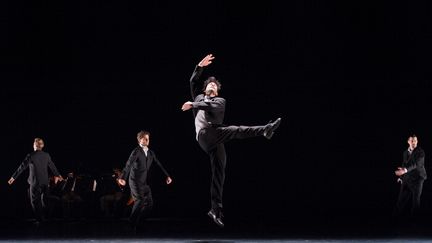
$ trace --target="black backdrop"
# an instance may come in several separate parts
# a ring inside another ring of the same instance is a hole
[[[337,218],[354,221],[366,217],[389,217],[398,191],[393,172],[400,162],[408,134],[414,132],[419,136],[419,145],[426,149],[426,170],[430,171],[429,154],[432,150],[430,109],[432,36],[430,12],[431,4],[364,1],[290,1],[283,3],[270,2],[196,1],[105,1],[11,1],[2,3],[0,88],[2,170],[0,187],[2,195],[0,216],[5,219],[31,216],[25,196],[26,174],[21,176],[11,188],[6,182],[27,153],[31,151],[33,137],[45,138],[46,148],[62,173],[77,167],[92,173],[108,172],[113,167],[122,167],[136,143],[135,136],[140,129],[151,131],[151,146],[173,176],[174,185],[164,187],[162,175],[155,169],[151,179],[155,196],[155,215],[183,217],[204,215],[209,206],[209,188],[210,172],[208,159],[195,142],[192,114],[180,111],[181,104],[190,99],[188,81],[195,65],[209,52],[217,57],[204,75],[215,75],[223,84],[221,95],[227,99],[226,124],[250,125],[263,124],[280,116],[283,120],[277,134],[269,142],[264,137],[226,143],[228,159],[225,193],[225,208],[229,217],[258,215],[269,220],[282,218],[311,220]],[[422,203],[427,212],[431,211],[431,185],[427,180]]]

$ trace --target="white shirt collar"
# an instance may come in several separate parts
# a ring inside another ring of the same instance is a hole
[[[147,156],[147,153],[149,149],[147,146],[138,145],[143,149],[143,150]]]

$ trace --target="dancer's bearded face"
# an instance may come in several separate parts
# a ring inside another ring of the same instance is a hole
[[[413,149],[417,147],[418,140],[417,137],[410,137],[408,140],[408,142],[409,146]]]

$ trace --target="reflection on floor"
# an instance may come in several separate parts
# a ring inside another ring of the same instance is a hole
[[[318,242],[322,243],[363,242],[377,243],[382,242],[432,242],[432,235],[431,226],[426,224],[390,224],[389,222],[357,223],[334,222],[327,224],[321,223],[293,222],[286,220],[264,220],[238,219],[226,222],[226,227],[222,229],[217,227],[209,218],[202,218],[150,218],[145,220],[135,229],[131,228],[125,219],[92,219],[70,220],[52,219],[43,224],[38,225],[32,220],[4,220],[0,222],[0,241],[63,242],[78,242],[82,241],[103,242],[192,242],[200,243],[213,242],[229,243],[234,242],[304,242],[311,243]]]

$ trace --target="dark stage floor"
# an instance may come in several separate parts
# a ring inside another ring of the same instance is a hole
[[[153,242],[157,243],[180,242],[203,243],[222,243],[245,242],[243,243],[254,242],[260,243],[269,242],[276,243],[280,242],[295,243],[367,243],[365,242],[374,243],[384,243],[388,242],[393,243],[422,243],[431,242],[431,239],[417,239],[413,238],[397,239],[315,239],[311,240],[307,239],[281,239],[277,240],[271,239],[272,240],[264,239],[186,239],[188,238],[180,239],[162,238],[158,239],[148,238],[144,238],[115,239],[68,239],[46,240],[31,240],[31,242],[98,242],[110,242],[114,243],[133,242]],[[24,242],[21,240],[7,240],[7,242]]]
[[[340,222],[294,222],[286,219],[282,220],[234,219],[226,220],[226,228],[220,229],[205,217],[200,218],[150,218],[145,221],[134,231],[129,228],[126,220],[116,219],[95,219],[69,220],[53,219],[42,225],[36,226],[32,220],[2,220],[0,232],[2,241],[33,241],[44,242],[49,241],[74,242],[81,241],[104,242],[220,242],[432,242],[432,232],[430,225],[425,224],[397,225],[392,225],[388,222],[378,221],[365,223]]]

